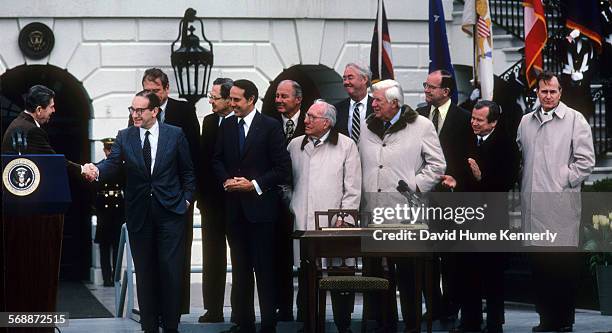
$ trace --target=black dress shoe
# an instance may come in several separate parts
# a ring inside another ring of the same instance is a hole
[[[481,331],[480,327],[465,327],[459,326],[459,327],[449,330],[449,333],[480,333]]]
[[[501,325],[499,326],[492,326],[494,327],[489,326],[485,327],[482,331],[481,333],[503,333],[503,329]]]
[[[216,314],[209,311],[207,311],[207,312],[198,318],[198,322],[201,323],[215,323],[224,322],[224,318],[222,314]]]
[[[294,318],[293,313],[289,312],[280,312],[280,311],[276,313],[276,318],[275,318],[277,322],[283,322],[294,321]]]
[[[276,333],[276,328],[273,326],[269,326],[265,327],[261,327],[258,333]]]
[[[164,328],[163,333],[179,333],[178,329],[165,329]]]
[[[539,325],[532,327],[532,332],[556,332],[557,330],[557,328],[550,325],[539,324]]]
[[[256,331],[254,326],[246,327],[247,326],[234,325],[228,330],[220,332],[223,333],[255,333]]]
[[[148,329],[143,331],[146,333],[159,333],[159,329]]]

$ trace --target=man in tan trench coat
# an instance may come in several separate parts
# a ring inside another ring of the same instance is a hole
[[[521,209],[523,224],[523,231],[527,233],[558,233],[554,243],[550,238],[536,241],[526,241],[525,245],[530,246],[536,307],[540,317],[540,324],[532,328],[534,332],[552,331],[571,332],[574,319],[574,300],[579,273],[580,257],[577,252],[581,210],[580,193],[581,183],[590,175],[595,163],[595,157],[590,126],[580,112],[570,108],[560,101],[562,90],[557,77],[549,72],[544,72],[537,77],[537,93],[541,108],[522,117],[517,134],[517,142],[522,153],[523,163],[521,186]]]
[[[336,110],[334,106],[321,100],[316,100],[307,112],[304,121],[306,134],[295,138],[290,142],[287,148],[291,156],[293,180],[293,193],[290,207],[295,216],[295,230],[315,230],[314,212],[332,209],[341,209],[354,210],[359,209],[361,194],[361,164],[357,146],[353,140],[337,131],[334,127],[336,120]],[[354,293],[343,293],[333,292],[332,297],[332,304],[334,319],[340,333],[349,331],[351,316],[354,300]],[[297,299],[298,304],[303,303],[298,308],[303,307],[306,295],[302,292],[303,278],[300,270],[299,285]],[[299,253],[297,245],[294,249],[294,257],[298,263]]]

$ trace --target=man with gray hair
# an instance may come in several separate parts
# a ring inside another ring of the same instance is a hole
[[[354,63],[350,63],[345,66],[343,77],[343,85],[349,97],[334,105],[337,111],[337,121],[335,127],[338,132],[347,135],[358,143],[362,128],[364,128],[366,119],[373,112],[372,105],[372,99],[367,93],[367,89],[370,84],[371,76],[371,72],[368,66]]]
[[[277,304],[278,311],[276,315],[278,321],[293,321],[293,301],[294,297],[293,270],[293,243],[291,235],[293,229],[294,219],[289,207],[288,196],[289,183],[280,186],[284,199],[280,208],[280,224],[276,230],[276,243],[277,247],[275,252],[277,265],[275,273],[278,279],[277,290],[278,299]],[[291,80],[283,80],[278,85],[276,89],[275,101],[276,111],[273,116],[281,121],[285,137],[285,144],[287,144],[294,138],[304,134],[304,118],[306,112],[301,110],[302,100],[302,88],[298,82]],[[298,314],[301,315],[303,309],[298,306]]]
[[[358,149],[354,141],[344,135],[339,133],[333,127],[336,121],[336,108],[322,100],[316,100],[306,113],[305,120],[305,134],[294,139],[290,142],[287,149],[291,155],[293,179],[293,194],[291,202],[291,209],[295,215],[295,230],[315,230],[314,212],[332,209],[359,209],[361,194],[361,167]],[[353,298],[348,295],[332,294],[332,302],[335,322],[340,333],[349,330],[351,309]],[[298,303],[305,300],[305,296],[301,289],[304,283],[299,278]],[[299,256],[298,247],[294,246],[296,263],[299,263]]]
[[[363,173],[363,192],[362,209],[371,212],[377,206],[393,204],[402,202],[396,190],[399,180],[405,181],[412,192],[428,192],[439,182],[447,167],[437,134],[432,122],[404,104],[403,91],[399,83],[393,80],[385,80],[372,85],[372,92],[374,116],[368,119],[367,126],[363,131],[359,143]],[[403,317],[407,331],[415,330],[420,331],[419,323],[416,323],[416,309],[422,305],[415,303],[413,266],[402,257],[389,262],[390,266],[395,263],[398,275],[397,280]]]
[[[304,134],[304,114],[306,113],[301,111],[301,106],[303,97],[302,88],[298,82],[291,80],[283,80],[278,85],[276,90],[275,101],[276,110],[280,116],[283,125],[283,129],[288,143],[295,137],[299,136]]]

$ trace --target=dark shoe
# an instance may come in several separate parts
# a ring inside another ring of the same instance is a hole
[[[159,329],[148,329],[143,331],[146,333],[159,333]]]
[[[284,312],[286,311],[280,312],[280,311],[276,313],[276,318],[275,318],[277,322],[285,322],[294,321],[294,318],[293,313],[289,312]]]
[[[481,331],[480,327],[465,327],[459,326],[459,327],[449,330],[449,333],[480,333]]]
[[[216,314],[209,311],[207,311],[207,312],[198,318],[198,322],[201,323],[215,323],[224,322],[224,318],[222,314]]]
[[[573,325],[567,325],[569,326],[564,326],[558,329],[557,332],[573,332]]]
[[[238,325],[234,325],[228,330],[220,332],[223,333],[254,333],[256,332],[255,327],[251,326],[252,327],[247,327]]]
[[[164,328],[163,333],[179,333],[178,329],[165,329]]]
[[[270,326],[266,327],[261,327],[258,333],[276,333],[276,328],[273,326]]]
[[[547,325],[539,324],[539,325],[532,327],[532,332],[554,332],[558,330],[556,328],[549,325]]]
[[[495,326],[491,327],[489,326],[485,327],[482,331],[482,333],[503,333],[503,329],[501,325],[499,326]]]
[[[104,287],[114,287],[114,283],[111,281],[104,281],[103,284]]]

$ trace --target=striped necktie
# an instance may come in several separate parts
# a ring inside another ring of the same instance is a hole
[[[351,134],[351,138],[356,142],[360,141],[359,140],[360,132],[360,112],[359,107],[363,104],[361,103],[356,103],[353,110],[352,125]]]

